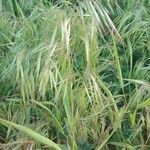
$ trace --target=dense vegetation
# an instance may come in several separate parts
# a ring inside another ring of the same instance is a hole
[[[82,0],[77,1],[61,0],[54,1],[46,0],[1,0],[0,7],[0,149],[5,150],[59,149],[82,150],[108,150],[106,149],[115,150],[125,149],[134,150],[146,150],[150,149],[150,64],[150,0]]]

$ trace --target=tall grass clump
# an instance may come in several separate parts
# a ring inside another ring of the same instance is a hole
[[[18,150],[52,149],[63,150],[109,150],[113,149],[118,150],[122,149],[141,150],[146,150],[150,149],[150,56],[150,0],[126,0],[122,1],[118,0],[84,0],[80,1],[76,0],[60,0],[55,1],[49,0],[0,0],[0,149],[5,150],[13,149]]]

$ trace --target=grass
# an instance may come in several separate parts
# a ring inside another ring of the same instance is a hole
[[[115,149],[113,150],[128,149],[135,150],[137,149],[146,150],[150,149],[150,78],[150,0],[145,0],[103,1],[98,0],[94,1],[90,0],[75,1],[63,0],[58,1],[42,0],[37,1],[35,0],[1,0],[0,3],[0,149],[5,150],[9,149],[18,150],[46,149],[95,150]]]

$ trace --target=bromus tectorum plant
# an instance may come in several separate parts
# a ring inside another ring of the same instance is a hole
[[[0,149],[5,150],[32,150],[37,149],[78,150],[112,150],[129,149],[134,150],[138,149],[143,150],[150,149],[150,81],[150,0],[126,0],[122,1],[116,0],[111,1],[109,0],[62,0],[58,1],[48,0],[0,0]]]

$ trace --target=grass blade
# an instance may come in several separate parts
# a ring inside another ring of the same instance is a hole
[[[35,132],[31,129],[20,125],[14,123],[1,118],[0,119],[0,123],[7,127],[11,126],[22,132],[28,136],[39,142],[44,144],[48,146],[57,150],[61,150],[61,148],[59,146],[49,139]]]

